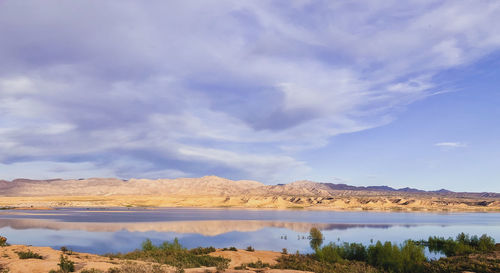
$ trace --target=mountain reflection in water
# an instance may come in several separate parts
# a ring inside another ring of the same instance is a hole
[[[145,239],[149,238],[155,243],[172,240],[177,237],[185,247],[212,246],[218,248],[234,246],[241,249],[251,245],[256,249],[280,251],[286,247],[291,254],[298,250],[302,253],[311,252],[307,236],[311,227],[316,227],[322,230],[326,242],[358,242],[366,244],[379,240],[400,243],[407,239],[425,239],[429,236],[453,237],[462,232],[480,235],[486,233],[500,242],[500,213],[424,213],[328,211],[284,210],[199,209],[189,208],[163,208],[155,209],[133,208],[87,209],[75,208],[39,211],[33,210],[10,210],[0,211],[0,235],[8,238],[9,243],[54,247],[67,246],[75,251],[101,254],[111,252],[127,252],[138,248]]]
[[[27,229],[74,230],[79,230],[91,232],[116,232],[121,230],[125,230],[131,232],[145,232],[149,231],[164,232],[187,233],[195,233],[210,236],[214,236],[230,232],[251,232],[260,230],[264,228],[282,228],[303,233],[309,232],[312,227],[316,227],[322,230],[345,230],[351,228],[368,228],[387,229],[392,225],[372,224],[336,224],[314,223],[288,222],[275,221],[241,220],[234,220],[224,221],[220,220],[204,221],[180,221],[158,222],[142,222],[138,223],[130,222],[111,223],[89,222],[64,222],[42,219],[2,219],[0,222],[0,228],[7,227],[18,230]],[[408,227],[411,225],[404,225]]]

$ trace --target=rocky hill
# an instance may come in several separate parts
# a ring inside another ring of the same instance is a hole
[[[309,181],[299,181],[287,184],[268,185],[255,181],[243,180],[235,181],[214,176],[206,176],[198,178],[159,179],[157,180],[141,179],[122,180],[113,178],[99,178],[68,180],[55,179],[49,180],[38,180],[18,179],[11,181],[0,181],[0,206],[47,206],[51,207],[62,206],[176,206],[274,208],[312,208],[325,209],[430,210],[500,210],[500,193],[478,193],[454,192],[446,190],[428,191],[409,188],[397,189],[385,186],[356,187],[344,184],[320,183]]]
[[[500,193],[471,193],[463,192],[459,193],[446,190],[427,191],[410,188],[395,189],[387,186],[376,186],[360,187],[343,184],[321,183],[304,180],[287,184],[267,185],[256,181],[244,180],[235,181],[215,176],[205,176],[200,178],[185,178],[152,180],[148,179],[136,179],[124,180],[113,178],[97,178],[70,180],[55,179],[45,180],[16,179],[12,181],[0,180],[0,196],[94,196],[125,195],[173,195],[188,196],[192,195],[201,196],[237,196],[241,195],[264,196],[312,196],[316,197],[339,196],[347,196],[414,195],[429,195],[459,197],[483,197],[500,198]]]

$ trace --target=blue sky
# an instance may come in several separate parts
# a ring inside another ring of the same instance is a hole
[[[500,28],[500,3],[488,1],[373,1],[360,3],[341,1],[305,1],[296,1],[97,1],[0,1],[0,179],[27,178],[78,178],[82,177],[165,178],[216,175],[234,179],[253,179],[272,184],[304,179],[359,185],[382,185],[464,191],[500,191],[500,84]]]

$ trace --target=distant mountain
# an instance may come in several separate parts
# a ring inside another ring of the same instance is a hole
[[[239,196],[243,195],[256,196],[313,196],[317,197],[350,195],[354,196],[403,195],[407,194],[427,195],[477,197],[489,197],[493,198],[500,197],[499,193],[458,193],[443,189],[435,191],[427,191],[411,188],[396,189],[386,186],[353,186],[345,184],[321,183],[306,180],[293,182],[288,184],[268,185],[255,181],[245,180],[235,181],[215,176],[206,176],[199,178],[185,178],[152,180],[148,179],[136,179],[124,180],[113,178],[98,178],[67,180],[58,179],[44,180],[16,179],[12,181],[0,180],[0,196],[83,196],[136,195],[196,196]]]

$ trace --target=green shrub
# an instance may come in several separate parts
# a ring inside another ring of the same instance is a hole
[[[23,251],[17,252],[17,253],[20,259],[43,259],[43,258],[40,254],[32,252],[33,251],[29,250],[25,252],[21,252]]]
[[[253,268],[266,268],[270,267],[270,264],[266,263],[264,263],[260,260],[259,260],[256,262],[248,263],[247,266]]]
[[[485,234],[478,238],[477,236],[470,236],[467,234],[461,233],[457,235],[455,240],[452,238],[445,239],[444,237],[429,237],[427,241],[421,241],[417,243],[428,247],[431,252],[443,253],[448,257],[460,255],[465,255],[473,253],[490,252],[494,250],[495,246],[495,240]]]
[[[500,259],[492,259],[486,255],[480,254],[474,257],[468,256],[455,256],[447,258],[442,258],[438,260],[434,260],[429,263],[425,264],[426,268],[426,272],[466,272],[489,273],[495,273],[500,272]]]
[[[492,237],[488,236],[485,234],[483,234],[479,239],[477,249],[482,252],[490,252],[494,250],[495,248],[495,241]]]
[[[108,269],[107,273],[163,273],[172,272],[162,268],[160,265],[140,264],[132,262],[128,262],[124,264],[123,264],[118,268],[112,268]]]
[[[227,269],[229,268],[229,261],[231,261],[227,259],[223,259],[216,262],[216,271],[219,272],[223,272]]]
[[[216,249],[212,247],[206,248],[199,248],[191,250],[186,250],[175,238],[173,242],[165,242],[158,246],[154,245],[150,240],[147,240],[142,243],[142,249],[123,254],[108,255],[108,257],[114,257],[132,260],[140,260],[159,263],[162,264],[167,264],[179,268],[207,267],[213,267],[229,265],[229,260],[221,257],[215,257],[209,256],[207,252],[212,252]]]
[[[156,249],[157,249],[156,246],[155,247],[150,239],[146,239],[142,244],[142,250],[145,251],[152,251]]]
[[[402,245],[401,250],[402,272],[423,272],[423,265],[427,260],[424,253],[424,247],[416,244],[413,241],[409,240]]]
[[[74,262],[70,260],[62,254],[60,256],[60,261],[58,264],[59,268],[60,266],[60,271],[63,273],[74,272],[75,270],[74,266]]]
[[[165,251],[172,251],[172,252],[185,250],[185,248],[179,243],[178,238],[174,238],[173,242],[171,243],[167,241],[163,242],[160,246],[160,250],[161,249]]]
[[[251,246],[248,246],[246,249],[246,251],[253,252],[256,250]]]
[[[313,272],[318,273],[329,273],[333,272],[340,273],[375,273],[379,271],[373,267],[363,262],[356,262],[358,261],[351,262],[347,261],[342,263],[332,263],[322,262],[315,259],[314,256],[308,255],[284,255],[277,259],[277,264],[270,267],[277,269],[287,269],[305,271]]]
[[[406,241],[400,246],[387,242],[383,244],[379,241],[374,245],[369,246],[367,252],[367,262],[371,265],[389,272],[423,272],[423,265],[427,260],[424,253],[424,247],[420,245],[415,244],[415,242],[409,240]]]
[[[189,251],[191,254],[198,255],[208,254],[216,251],[216,249],[214,247],[210,246],[210,247],[203,248],[205,247],[199,247],[191,249]]]
[[[339,262],[343,259],[342,258],[339,253],[339,247],[337,246],[333,243],[329,243],[328,245],[321,247],[317,247],[315,251],[315,258],[320,261],[322,262],[331,263],[335,263]]]
[[[398,247],[390,242],[386,242],[383,244],[379,241],[374,245],[368,246],[368,263],[378,268],[383,269],[387,271],[397,272],[401,272],[401,267],[402,267],[400,258],[398,254],[400,253]]]
[[[362,244],[356,243],[344,243],[342,247],[339,248],[339,254],[343,259],[361,261],[367,261],[367,251],[366,247]]]

